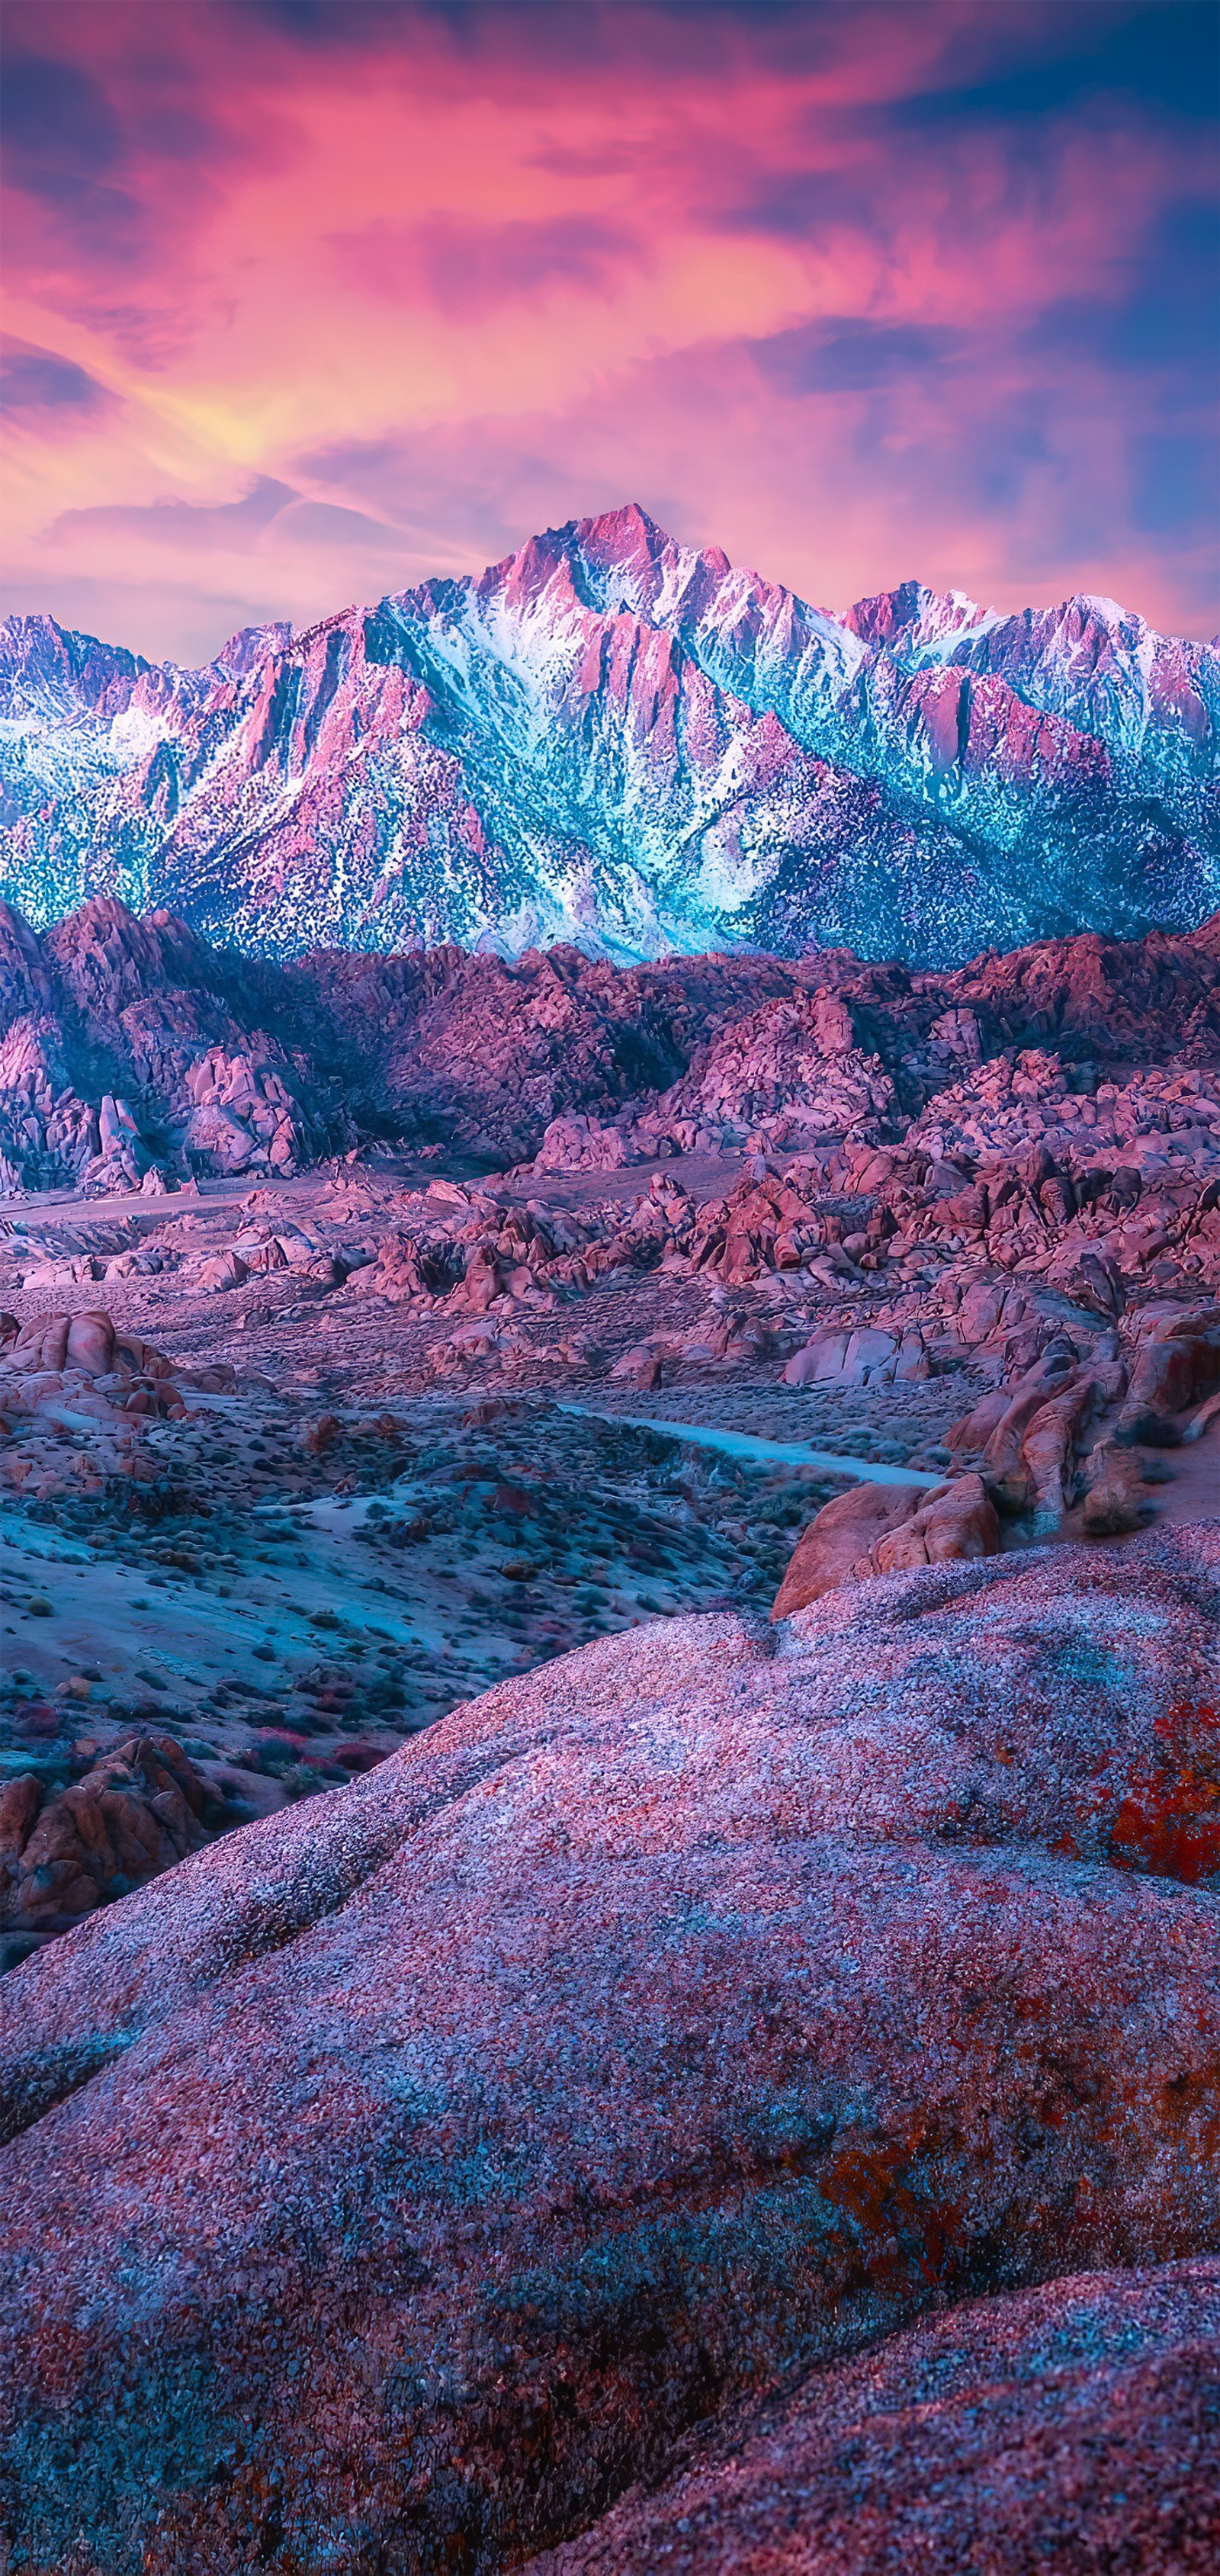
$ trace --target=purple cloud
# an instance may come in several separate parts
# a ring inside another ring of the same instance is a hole
[[[377,225],[333,237],[349,272],[359,284],[395,302],[421,289],[439,310],[461,321],[475,321],[508,302],[531,302],[561,286],[596,294],[607,293],[622,267],[642,264],[641,246],[619,226],[584,216],[488,222],[440,213],[412,226]]]
[[[110,403],[110,393],[78,364],[42,347],[5,334],[0,335],[0,411],[7,414],[42,413],[81,414],[98,412]]]

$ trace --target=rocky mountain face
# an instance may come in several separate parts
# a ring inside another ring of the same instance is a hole
[[[428,1153],[449,1146],[499,1168],[540,1155],[542,1169],[599,1168],[759,1139],[765,1149],[839,1132],[900,1133],[946,1085],[1030,1047],[1054,1050],[1064,1085],[1088,1093],[1102,1064],[1169,1056],[1190,1067],[1220,1054],[1220,948],[1214,928],[1122,944],[1087,935],[981,960],[950,974],[868,965],[842,950],[791,961],[756,954],[683,956],[621,969],[567,945],[509,960],[452,946],[397,956],[320,949],[282,966],[211,946],[163,908],[139,920],[114,898],[98,896],[39,935],[19,913],[0,906],[0,1188],[158,1189],[196,1174],[286,1176],[363,1141],[396,1138]]]
[[[622,961],[751,945],[793,956],[827,945],[944,968],[979,952],[1086,927],[1116,937],[1190,928],[1220,900],[1220,831],[1215,788],[1220,658],[1212,648],[1160,636],[1112,602],[1089,597],[1008,618],[909,583],[834,618],[708,550],[681,548],[635,506],[541,535],[476,580],[437,580],[293,635],[281,625],[244,631],[201,671],[154,665],[35,616],[8,620],[0,650],[0,887],[39,927],[96,893],[181,914],[201,935],[280,959],[312,946],[389,951],[448,942],[512,954],[558,941]]]
[[[99,897],[37,937],[20,915],[0,906],[0,1189],[163,1190],[171,1175],[186,1179],[196,1171],[287,1173],[353,1141],[355,1132],[335,1090],[269,1026],[260,989],[241,960],[215,954],[181,921],[160,910],[139,922],[119,903]]]
[[[426,1150],[447,1143],[501,1165],[540,1154],[544,1168],[608,1167],[662,1153],[739,1143],[760,1127],[847,1131],[863,1116],[902,1125],[949,1081],[1015,1049],[1052,1044],[1081,1090],[1095,1082],[1097,1063],[1164,1055],[1205,1063],[1220,1049],[1220,956],[1212,930],[1121,945],[1087,936],[984,959],[953,975],[865,965],[843,950],[793,962],[755,955],[678,958],[621,970],[567,946],[508,960],[449,947],[400,957],[318,950],[284,967],[213,949],[163,909],[139,921],[113,898],[96,898],[39,937],[19,914],[0,907],[0,1179],[7,1188],[159,1186],[175,1173],[289,1173],[364,1138],[398,1137]]]

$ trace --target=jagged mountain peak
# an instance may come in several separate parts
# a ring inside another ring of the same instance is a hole
[[[243,629],[199,672],[152,664],[41,619],[11,619],[0,642],[3,714],[0,887],[40,925],[94,893],[181,911],[201,934],[283,956],[317,944],[388,949],[446,940],[510,953],[558,941],[617,958],[749,945],[791,951],[832,944],[934,964],[1083,926],[1126,937],[1154,924],[1186,928],[1220,901],[1220,821],[1215,800],[1220,664],[1207,647],[1160,635],[1112,602],[1083,593],[1055,607],[1005,614],[910,579],[836,617],[711,548],[682,545],[635,502],[542,531],[478,577],[443,577],[293,632],[284,620]]]
[[[240,629],[227,639],[214,658],[211,667],[234,677],[240,677],[255,668],[271,654],[287,649],[293,638],[293,629],[290,621],[270,621]]]
[[[994,620],[998,612],[983,609],[965,593],[955,590],[940,594],[919,579],[910,578],[892,590],[857,600],[844,614],[842,623],[868,644],[894,645],[900,640],[905,644],[926,644]]]
[[[47,613],[12,614],[0,624],[0,716],[16,720],[44,711],[85,709],[114,714],[129,704],[138,681],[154,667],[136,653],[62,626]]]

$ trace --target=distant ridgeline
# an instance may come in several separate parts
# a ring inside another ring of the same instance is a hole
[[[1122,945],[1088,932],[939,971],[860,961],[841,949],[790,960],[751,951],[681,956],[622,967],[564,944],[511,959],[449,945],[395,955],[320,948],[285,963],[211,946],[164,908],[137,919],[113,897],[98,896],[40,933],[0,902],[0,1191],[72,1187],[100,1194],[204,1174],[282,1176],[379,1137],[438,1153],[451,1147],[501,1169],[544,1152],[544,1168],[606,1168],[652,1155],[741,1144],[756,1129],[779,1148],[791,1122],[803,1134],[897,1132],[948,1086],[1002,1057],[1004,1078],[1063,1094],[1095,1090],[1102,1066],[1162,1065],[1178,1106],[1149,1112],[1149,1124],[1191,1125],[1194,1068],[1220,1064],[1220,916],[1190,934],[1151,933]]]
[[[0,629],[0,892],[40,928],[94,894],[115,895],[139,912],[166,905],[207,938],[278,959],[318,945],[390,951],[445,941],[512,954],[560,940],[620,960],[748,946],[788,956],[831,945],[935,967],[1081,929],[1121,938],[1194,927],[1220,904],[1220,656],[1212,647],[1162,636],[1105,598],[1005,616],[909,582],[835,618],[708,550],[678,547],[637,506],[545,533],[478,579],[441,579],[293,635],[285,625],[244,630],[203,670],[154,665],[32,615]]]

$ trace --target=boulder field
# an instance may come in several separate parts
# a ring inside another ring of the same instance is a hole
[[[111,894],[98,893],[40,933],[8,903],[0,903],[0,1190],[173,1196],[194,1177],[278,1183],[371,1140],[398,1137],[435,1156],[443,1143],[494,1167],[537,1156],[538,1175],[604,1170],[742,1143],[785,1159],[835,1141],[872,1152],[910,1145],[869,1183],[870,1256],[935,1230],[909,1221],[932,1171],[941,1229],[1016,1260],[1047,1250],[1047,1220],[1066,1232],[1069,1269],[1099,1231],[1097,1203],[1120,1175],[1128,1239],[1111,1256],[1120,1272],[1148,1260],[1214,1253],[1215,1233],[1194,1244],[1189,1208],[1168,1195],[1191,1177],[1191,1154],[1216,1129],[1220,1024],[1220,931],[1215,918],[1189,933],[1116,941],[1088,932],[984,955],[950,972],[868,961],[836,946],[787,957],[737,947],[618,968],[567,943],[509,959],[448,944],[387,955],[338,946],[299,954],[305,919],[296,905],[290,963],[278,967],[209,942],[163,906],[139,919]],[[1020,1172],[1026,1142],[1047,1138],[1046,1168]],[[733,1231],[744,1241],[768,1228],[765,1208]]]
[[[922,1565],[828,1592],[788,1621],[714,1614],[612,1636],[473,1700],[349,1787],[245,1827],[83,1922],[0,1982],[0,2224],[5,2462],[0,2555],[24,2576],[315,2576],[491,2576],[550,2550],[562,2570],[852,2570],[962,2566],[1194,2571],[1214,2562],[1220,2019],[1220,1529],[1196,1523],[1128,1541]]]

